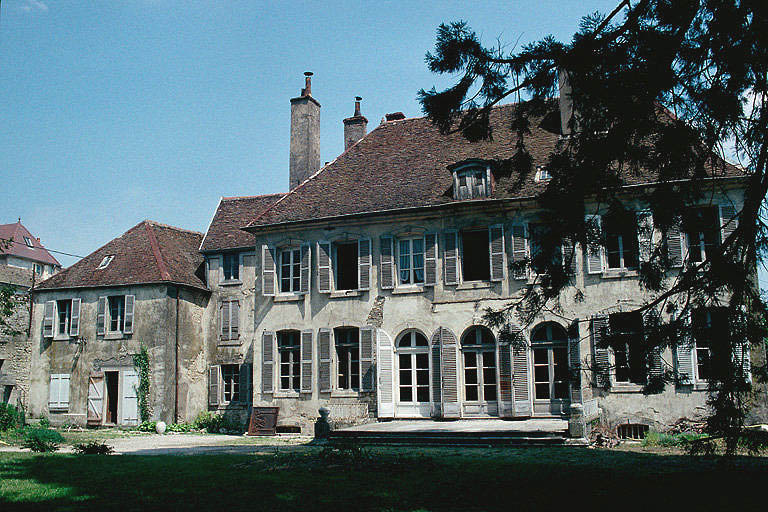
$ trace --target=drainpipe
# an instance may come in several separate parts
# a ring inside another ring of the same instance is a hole
[[[35,272],[33,267],[32,272],[32,281],[31,286],[28,292],[28,298],[30,303],[29,306],[29,316],[27,334],[28,338],[31,334],[32,323],[33,305],[34,302],[33,297],[33,292],[35,284]]]
[[[180,288],[176,286],[176,304],[175,327],[175,362],[174,383],[175,389],[174,412],[174,420],[177,424],[179,421],[178,411],[179,395],[179,381],[178,377],[179,371],[179,309],[180,301],[179,303]]]

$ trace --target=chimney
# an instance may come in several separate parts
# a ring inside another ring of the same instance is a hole
[[[572,89],[569,81],[568,72],[561,68],[558,72],[559,104],[561,125],[561,134],[568,137],[571,133],[571,126],[570,128],[571,119],[574,115],[574,110],[572,98]]]
[[[301,96],[290,99],[291,107],[290,148],[289,169],[289,186],[291,190],[318,171],[320,167],[320,103],[311,96],[311,82],[312,72],[305,72],[305,86],[301,91]]]
[[[361,115],[360,103],[362,98],[356,95],[355,100],[354,116],[343,119],[344,129],[344,149],[346,150],[365,136],[367,132],[367,118]]]

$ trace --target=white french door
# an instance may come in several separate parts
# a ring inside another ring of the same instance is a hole
[[[396,351],[396,417],[430,417],[432,408],[430,390],[430,370],[428,346],[426,338],[420,332],[410,331],[400,337]]]

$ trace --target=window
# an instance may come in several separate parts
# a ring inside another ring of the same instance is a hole
[[[714,249],[719,246],[719,213],[717,207],[708,207],[689,210],[683,217],[683,230],[685,234],[686,242],[688,250],[688,257],[691,262],[698,263],[706,260],[708,252],[711,255]]]
[[[28,237],[24,236],[24,240],[26,245],[31,248],[34,247],[33,243],[30,237]]]
[[[429,358],[427,338],[421,333],[417,331],[406,331],[400,338],[397,344],[398,399],[400,404],[425,403],[430,401],[429,374]]]
[[[358,242],[336,242],[333,244],[335,253],[335,288],[338,290],[354,290],[358,289]]]
[[[109,318],[109,332],[123,332],[124,322],[125,296],[108,296]]]
[[[609,269],[634,269],[638,267],[638,244],[637,221],[635,215],[631,212],[623,212],[607,216],[603,220],[607,265]]]
[[[36,275],[42,275],[43,273],[43,266],[39,264],[34,264],[34,271]]]
[[[57,335],[69,335],[69,331],[71,318],[71,309],[72,301],[69,299],[65,300],[61,300],[57,301]]]
[[[337,389],[342,390],[359,390],[360,386],[360,363],[359,340],[359,329],[354,327],[352,328],[343,327],[334,329],[334,334],[336,353],[336,359]]]
[[[297,293],[300,291],[301,271],[301,250],[298,248],[287,248],[279,251],[278,279],[279,279],[281,293]]]
[[[112,255],[108,255],[103,257],[97,268],[98,269],[105,269],[111,262],[114,258],[116,256]]]
[[[540,274],[544,274],[546,269],[549,264],[553,264],[557,266],[562,266],[562,247],[558,244],[552,246],[553,238],[549,236],[550,228],[545,224],[538,224],[532,223],[528,225],[530,239],[531,265],[535,273]],[[545,248],[546,244],[553,247]]]
[[[229,364],[227,365],[221,365],[222,393],[223,402],[236,402],[240,400],[240,370],[239,365]]]
[[[489,233],[487,229],[478,230],[464,231],[461,233],[462,245],[462,279],[465,281],[490,281],[490,275]]]
[[[464,399],[469,402],[490,402],[497,400],[496,377],[496,354],[495,339],[489,328],[482,326],[476,326],[468,329],[462,337],[461,343],[464,371]]]
[[[692,311],[691,315],[693,336],[695,343],[693,349],[693,360],[695,380],[700,381],[705,381],[712,377],[713,361],[712,340],[718,337],[723,337],[727,336],[727,317],[724,309],[720,308],[702,308]]]
[[[239,301],[235,300],[223,301],[220,307],[220,323],[221,331],[220,335],[222,340],[235,340],[239,339]]]
[[[488,171],[486,167],[475,167],[466,168],[455,171],[455,199],[469,199],[487,197],[490,193],[490,188],[488,182]]]
[[[398,261],[399,277],[399,285],[424,284],[424,238],[420,237],[418,238],[400,239],[398,242],[398,251],[399,257]]]
[[[568,398],[569,369],[568,364],[567,341],[567,332],[559,325],[552,322],[547,322],[536,327],[532,332],[531,336],[533,360],[534,399],[539,400],[562,400]]]
[[[640,424],[626,423],[617,426],[617,434],[620,439],[637,440],[641,440],[645,438],[649,430],[649,425]]]
[[[537,182],[549,180],[553,177],[552,176],[549,171],[549,170],[544,167],[538,165],[536,174],[535,179]]]
[[[223,277],[224,281],[238,281],[240,278],[239,269],[240,271],[239,260],[239,253],[225,253],[223,256]]]
[[[277,331],[277,339],[280,367],[279,371],[280,381],[280,390],[285,391],[300,391],[300,332],[296,330]]]
[[[50,374],[49,401],[49,411],[54,412],[66,412],[69,408],[69,394],[70,374]]]
[[[647,358],[643,348],[643,325],[641,313],[633,313],[617,313],[609,315],[610,335],[613,339],[612,345],[615,362],[615,383],[629,383],[645,385],[647,376]]]

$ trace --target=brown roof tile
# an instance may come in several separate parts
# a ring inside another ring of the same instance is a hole
[[[62,266],[43,246],[20,221],[16,223],[0,225],[0,241],[11,241],[10,246],[6,248],[0,246],[1,253],[15,256],[46,264]],[[27,246],[25,238],[30,240],[32,247]]]
[[[201,245],[200,250],[204,252],[225,250],[246,247],[250,247],[254,245],[253,235],[240,229],[283,196],[283,193],[264,195],[240,197],[225,197],[221,199],[216,211]]]

